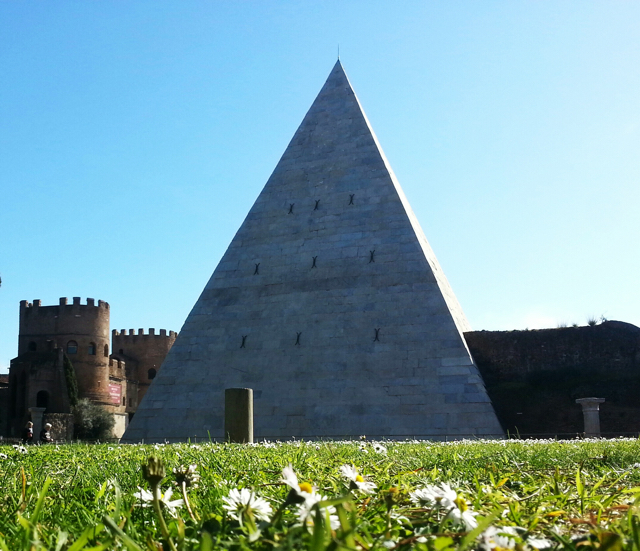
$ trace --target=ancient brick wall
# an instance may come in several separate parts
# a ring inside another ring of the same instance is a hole
[[[583,420],[580,406],[575,403],[575,399],[591,396],[605,398],[606,402],[600,406],[601,429],[604,434],[624,434],[640,432],[640,328],[626,323],[611,321],[593,326],[505,332],[480,331],[465,333],[465,338],[482,376],[503,428],[513,434],[569,434],[583,432]]]
[[[109,411],[115,414],[125,414],[127,411],[127,405],[132,392],[132,388],[128,380],[131,376],[129,366],[129,362],[124,360],[116,355],[111,355],[109,362],[110,405],[108,407]],[[133,395],[137,394],[136,385],[134,384]],[[135,379],[135,372],[133,376]]]
[[[59,304],[54,306],[41,306],[41,300],[35,300],[31,303],[20,301],[20,328],[18,356],[30,351],[34,352],[49,351],[59,347],[63,349],[73,364],[77,379],[79,395],[101,403],[109,404],[109,304],[100,300],[96,306],[94,299],[89,298],[86,305],[81,304],[80,297],[74,297],[71,305],[66,298],[61,298]]]
[[[8,432],[8,420],[9,392],[9,386],[2,386],[0,389],[0,437]]]
[[[73,414],[67,413],[45,413],[43,416],[43,423],[50,423],[52,426],[50,432],[52,437],[56,442],[63,441],[69,442],[73,441],[74,431],[74,421]],[[35,439],[40,435],[34,435]]]
[[[134,400],[139,404],[161,366],[165,358],[175,341],[177,332],[161,329],[157,334],[154,328],[150,328],[146,334],[143,329],[138,329],[137,333],[132,329],[118,331],[114,329],[112,335],[113,352],[117,356],[135,360],[136,371],[131,373],[130,378],[137,381],[137,396]]]
[[[75,391],[67,389],[64,367],[65,355],[71,363],[76,377],[78,398],[87,398],[102,405],[118,419],[122,435],[128,419],[135,412],[140,399],[148,387],[150,369],[158,369],[176,337],[176,332],[161,330],[157,336],[152,328],[146,336],[141,329],[138,335],[121,335],[114,331],[118,348],[125,347],[134,357],[110,353],[109,328],[110,309],[108,303],[89,298],[84,305],[79,297],[74,297],[71,305],[67,298],[61,298],[58,305],[43,307],[40,300],[20,302],[20,327],[18,356],[11,361],[11,373],[0,384],[9,384],[0,403],[0,433],[19,434],[29,415],[28,407],[45,407],[48,414],[68,413],[70,409],[70,392],[76,397]],[[139,394],[139,378],[143,388]]]
[[[19,436],[24,425],[30,417],[28,408],[33,406],[44,407],[50,412],[68,413],[71,411],[64,370],[62,349],[57,349],[51,352],[27,352],[11,361],[10,370],[10,388],[8,404],[8,414],[9,422],[7,435]]]

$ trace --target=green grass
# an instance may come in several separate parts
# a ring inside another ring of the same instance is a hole
[[[565,549],[591,548],[640,550],[640,440],[531,441],[488,441],[447,443],[384,443],[386,453],[377,453],[372,443],[296,442],[247,446],[228,444],[180,444],[161,446],[76,445],[29,447],[26,454],[9,446],[0,446],[0,545],[0,550],[53,549],[57,550],[104,549],[280,549],[477,549],[495,547],[496,542],[522,549],[545,545]],[[142,467],[152,455],[163,460],[167,476],[159,483],[163,492],[172,486],[175,500],[182,495],[171,470],[182,465],[196,465],[200,480],[197,488],[186,488],[193,515],[183,506],[176,509],[176,518],[165,507],[160,513],[168,527],[164,534],[158,513],[134,495],[140,488],[149,489]],[[447,507],[411,501],[411,494],[418,488],[445,482],[457,492],[456,512],[473,511],[479,528],[470,529],[449,519]],[[300,481],[311,483],[323,497],[306,523],[300,524],[290,488],[281,482],[283,468],[291,464]],[[268,520],[261,521],[248,509],[239,512],[235,520],[223,507],[223,500],[233,488],[247,488],[272,505]],[[340,472],[341,465],[353,465],[366,479],[378,485],[371,496],[353,488]],[[492,538],[493,527],[517,527],[511,539]]]

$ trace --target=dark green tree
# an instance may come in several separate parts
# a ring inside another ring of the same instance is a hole
[[[74,409],[74,426],[75,438],[88,441],[105,441],[113,438],[113,428],[115,421],[113,415],[108,412],[105,408],[86,399],[80,399]]]

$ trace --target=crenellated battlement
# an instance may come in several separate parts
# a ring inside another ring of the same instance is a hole
[[[112,338],[117,337],[121,339],[127,339],[128,337],[165,338],[173,338],[177,337],[177,332],[173,331],[169,331],[168,333],[166,329],[160,329],[158,334],[156,334],[155,328],[151,328],[150,327],[147,334],[143,328],[139,328],[137,332],[133,329],[128,329],[130,330],[123,329],[119,331],[115,329],[112,330]]]
[[[67,311],[75,313],[79,310],[86,311],[92,309],[96,309],[109,310],[109,305],[107,302],[100,300],[97,301],[97,306],[94,298],[86,298],[86,304],[81,304],[81,297],[73,297],[71,304],[66,296],[59,299],[59,304],[51,306],[42,306],[42,301],[39,299],[34,299],[32,303],[25,300],[20,301],[20,311],[21,315],[29,315],[33,314],[46,315],[60,315]]]

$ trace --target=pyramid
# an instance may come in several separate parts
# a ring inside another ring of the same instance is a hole
[[[303,438],[383,437],[395,439],[502,435],[502,430],[462,334],[470,327],[376,138],[341,65],[338,61],[189,315],[177,339],[123,437],[123,441],[175,441],[190,438],[224,438],[224,389],[238,387],[253,388],[255,438]]]

